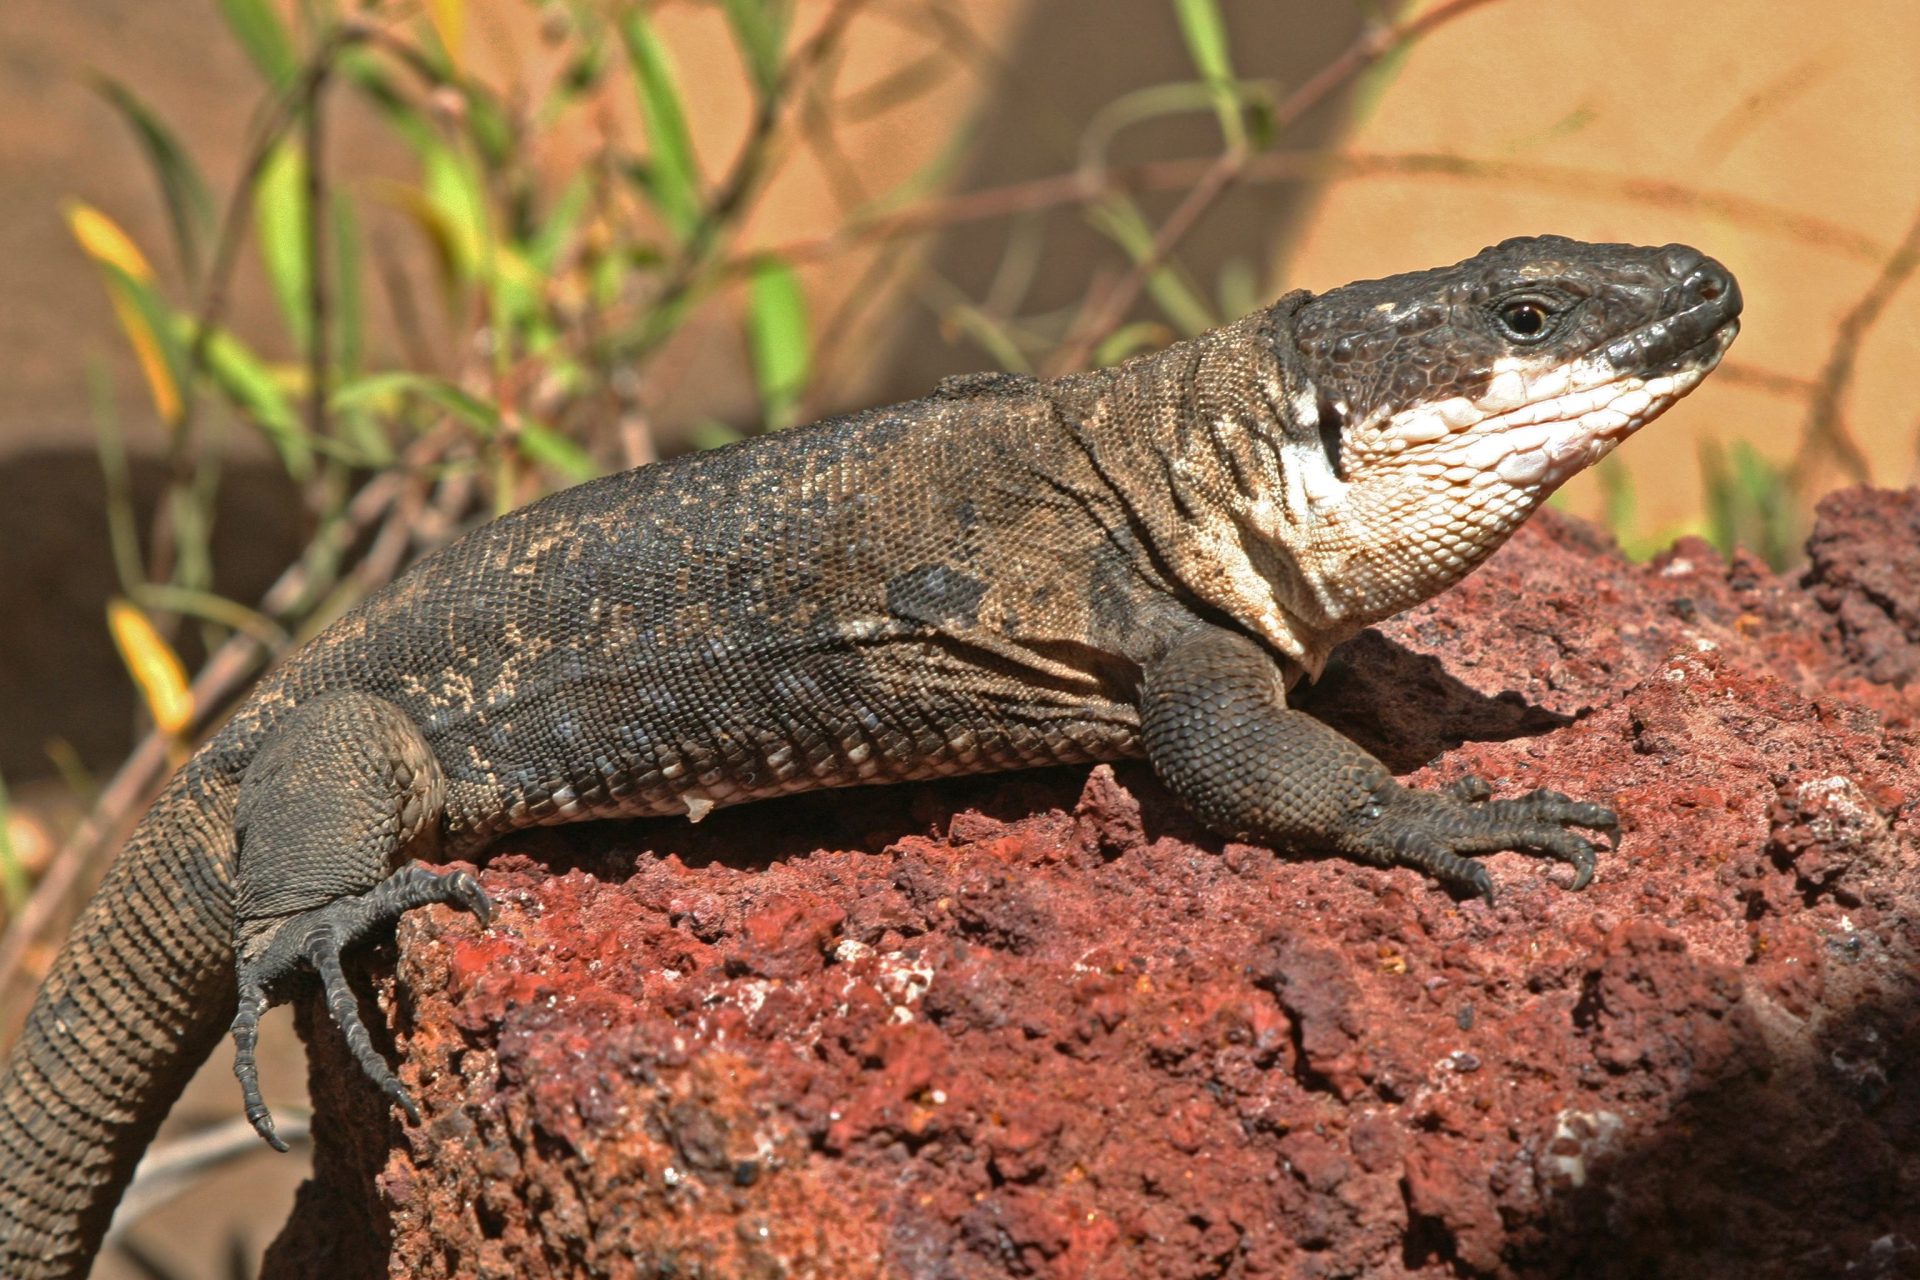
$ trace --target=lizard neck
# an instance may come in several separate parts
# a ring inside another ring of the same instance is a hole
[[[1551,485],[1488,484],[1463,491],[1449,478],[1342,448],[1340,417],[1304,371],[1293,341],[1294,317],[1310,297],[1298,292],[1230,326],[1067,384],[1084,399],[1073,416],[1104,473],[1148,534],[1155,553],[1170,575],[1199,602],[1256,635],[1305,673],[1317,678],[1334,648],[1364,627],[1431,598],[1460,580],[1494,552],[1552,490]],[[1435,509],[1453,516],[1445,529],[1434,524]],[[1361,472],[1347,475],[1357,455]]]
[[[1084,438],[1106,476],[1138,518],[1163,566],[1198,602],[1258,636],[1309,675],[1318,676],[1332,649],[1367,624],[1433,592],[1420,590],[1404,601],[1357,590],[1342,570],[1366,534],[1339,500],[1338,480],[1318,434],[1314,392],[1291,357],[1291,318],[1308,297],[1300,292],[1227,327],[1109,370],[1069,380],[1084,399],[1076,415]]]

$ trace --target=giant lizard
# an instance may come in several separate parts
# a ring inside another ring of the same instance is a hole
[[[1741,294],[1726,268],[1685,246],[1642,248],[1545,237],[1507,241],[1453,266],[1288,296],[1238,322],[1121,365],[1052,381],[1002,374],[948,379],[930,396],[628,471],[564,491],[472,530],[351,611],[273,672],[163,788],[56,958],[0,1081],[0,1267],[10,1279],[84,1274],[126,1178],[189,1075],[230,1029],[246,1114],[278,1146],[253,1055],[261,1011],[313,982],[365,1073],[409,1115],[414,1106],[371,1042],[341,968],[341,952],[417,905],[445,903],[489,916],[478,881],[425,863],[474,853],[505,831],[582,819],[686,813],[804,790],[1143,755],[1194,815],[1225,836],[1421,868],[1457,892],[1493,894],[1479,852],[1522,849],[1568,864],[1576,890],[1592,876],[1609,809],[1544,790],[1497,800],[1471,784],[1445,793],[1403,788],[1375,758],[1286,701],[1358,629],[1435,595],[1477,566],[1556,488],[1694,388],[1736,335]]]

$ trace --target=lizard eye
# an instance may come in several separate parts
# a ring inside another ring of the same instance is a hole
[[[1548,304],[1537,298],[1522,297],[1508,300],[1501,304],[1496,313],[1496,320],[1504,335],[1515,342],[1526,343],[1538,342],[1550,335],[1553,327],[1553,314]]]

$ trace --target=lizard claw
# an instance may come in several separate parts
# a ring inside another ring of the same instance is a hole
[[[475,877],[461,870],[440,875],[410,863],[364,893],[339,899],[282,922],[258,956],[241,966],[239,1002],[232,1028],[236,1051],[234,1072],[241,1086],[246,1115],[258,1134],[278,1151],[288,1150],[260,1093],[256,1057],[259,1016],[274,1002],[270,995],[306,965],[320,980],[328,1012],[361,1070],[417,1125],[422,1117],[415,1102],[377,1050],[360,1015],[358,1001],[345,976],[340,959],[342,950],[379,928],[391,926],[406,910],[436,902],[467,910],[485,927],[491,922],[491,904]]]
[[[1428,869],[1445,883],[1470,895],[1479,897],[1490,907],[1498,906],[1496,888],[1489,871],[1479,862],[1443,850],[1429,855]]]
[[[1484,865],[1449,848],[1446,840],[1416,827],[1409,826],[1398,834],[1387,862],[1415,867],[1428,873],[1451,889],[1464,895],[1481,897],[1490,907],[1497,905],[1496,889],[1490,874]]]
[[[239,994],[238,1007],[231,1031],[236,1047],[234,1070],[242,1089],[245,1115],[257,1133],[275,1150],[284,1153],[290,1149],[277,1133],[271,1113],[259,1092],[256,1055],[259,1018],[268,1006],[266,994],[261,985],[243,985]]]
[[[1421,868],[1457,891],[1481,897],[1491,905],[1497,900],[1490,875],[1471,855],[1504,850],[1531,852],[1568,864],[1574,872],[1566,887],[1573,892],[1586,888],[1598,867],[1595,843],[1566,828],[1581,827],[1613,833],[1617,844],[1618,817],[1606,806],[1576,801],[1557,791],[1538,790],[1513,799],[1490,800],[1491,788],[1480,778],[1469,776],[1438,792],[1395,790],[1380,815],[1385,829],[1376,836],[1389,846],[1383,861]]]

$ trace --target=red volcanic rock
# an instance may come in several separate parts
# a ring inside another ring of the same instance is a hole
[[[313,1052],[317,1173],[267,1262],[270,1276],[1006,1278],[1371,1277],[1887,1277],[1920,1273],[1920,680],[1920,495],[1850,491],[1823,502],[1806,575],[1779,577],[1692,540],[1634,567],[1589,527],[1546,513],[1466,584],[1355,642],[1303,702],[1425,786],[1477,773],[1505,795],[1543,784],[1617,806],[1624,834],[1585,893],[1564,891],[1565,870],[1511,853],[1490,858],[1501,902],[1457,901],[1414,873],[1287,857],[1204,834],[1137,764],[801,797],[712,816],[515,837],[486,866],[494,928],[439,909],[410,916],[372,985],[425,1123],[400,1125],[328,1033]]]

